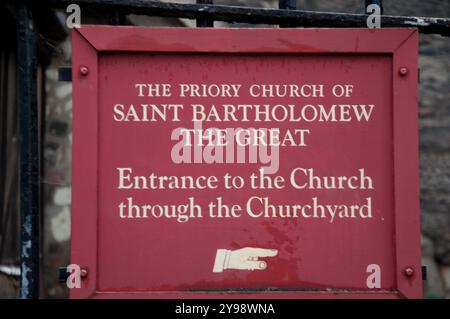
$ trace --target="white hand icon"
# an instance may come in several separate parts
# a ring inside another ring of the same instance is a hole
[[[262,260],[258,260],[259,257],[275,257],[278,253],[278,249],[269,249],[246,247],[234,251],[223,249],[218,249],[216,255],[213,272],[221,272],[226,269],[251,270],[263,270],[267,268],[267,263]]]

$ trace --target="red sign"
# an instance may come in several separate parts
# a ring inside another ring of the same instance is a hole
[[[137,297],[160,298],[184,297],[281,298],[421,298],[421,274],[419,232],[417,96],[417,31],[413,29],[170,29],[85,26],[73,32],[73,194],[71,262],[86,270],[80,288],[71,289],[71,297]]]

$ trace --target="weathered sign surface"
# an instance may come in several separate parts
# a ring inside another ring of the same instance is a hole
[[[71,289],[71,297],[160,297],[341,298],[416,298],[421,296],[421,274],[419,232],[417,109],[417,32],[412,29],[365,30],[361,29],[162,29],[86,26],[73,32],[73,194],[71,262],[86,269],[80,287]]]

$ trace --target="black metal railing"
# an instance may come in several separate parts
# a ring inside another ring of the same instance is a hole
[[[359,14],[337,13],[319,12],[289,9],[295,7],[295,0],[279,0],[280,7],[279,9],[218,5],[213,4],[211,0],[201,0],[194,4],[186,4],[139,0],[43,0],[39,3],[46,3],[54,7],[63,8],[70,4],[75,3],[81,6],[119,11],[124,14],[135,14],[166,17],[173,17],[193,19],[197,19],[198,26],[212,26],[212,21],[236,22],[241,23],[283,25],[288,24],[293,27],[333,27],[337,28],[362,27],[367,27],[367,14]],[[420,33],[437,34],[450,37],[450,19],[446,18],[414,17],[382,15],[381,20],[381,27],[401,27],[406,28],[417,27]],[[381,4],[381,0],[372,0],[367,3]]]

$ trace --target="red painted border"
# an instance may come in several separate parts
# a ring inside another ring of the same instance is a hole
[[[419,213],[417,73],[418,33],[416,29],[230,29],[155,28],[99,26],[84,26],[72,32],[73,54],[72,70],[73,92],[73,119],[72,226],[71,261],[88,269],[88,276],[82,280],[82,287],[71,289],[70,298],[178,298],[182,297],[189,298],[422,298]],[[102,51],[139,52],[199,52],[244,53],[338,53],[361,54],[380,53],[391,54],[393,62],[393,122],[395,223],[397,291],[368,292],[364,291],[346,292],[309,292],[303,291],[235,293],[178,292],[116,293],[101,292],[96,290],[97,268],[97,210],[98,118],[98,53]],[[403,270],[409,266],[415,270],[414,276],[406,277]],[[89,67],[89,76],[83,76],[78,72],[81,66]],[[399,67],[408,67],[408,75],[400,76]]]
[[[406,298],[422,298],[422,282],[420,248],[420,226],[419,181],[418,142],[418,90],[417,86],[418,76],[417,54],[418,48],[418,32],[415,32],[403,42],[393,53],[393,113],[394,163],[395,221],[395,232],[397,267],[397,290]],[[414,271],[413,277],[406,277],[404,273],[406,267],[412,267]],[[405,67],[409,71],[404,77],[399,74],[399,69]]]
[[[164,52],[191,52],[252,53],[348,53],[363,52],[370,53],[393,53],[399,45],[416,31],[415,29],[279,29],[272,28],[268,29],[193,28],[155,28],[135,27],[85,26],[78,30],[97,51],[115,51]]]
[[[72,156],[72,206],[71,229],[72,238],[71,243],[71,263],[75,263],[88,270],[88,276],[83,280],[81,288],[72,289],[69,294],[73,298],[83,298],[92,296],[96,293],[97,249],[97,232],[98,190],[97,186],[98,168],[98,123],[97,119],[98,113],[98,85],[97,76],[98,58],[96,49],[90,45],[80,33],[72,32],[72,49],[73,53],[72,70],[73,95],[72,124],[73,135]],[[81,75],[78,71],[81,66],[89,66],[90,75],[86,77]]]

